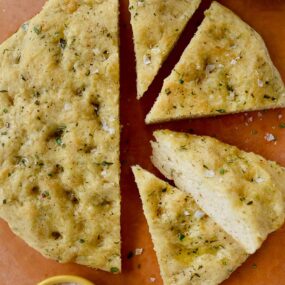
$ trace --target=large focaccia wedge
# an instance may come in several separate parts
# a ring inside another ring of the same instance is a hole
[[[266,238],[268,234],[276,230],[283,224],[285,212],[284,205],[285,183],[285,169],[274,162],[266,160],[262,157],[253,153],[244,152],[235,147],[223,143],[213,138],[186,134],[164,130],[153,133],[157,141],[152,143],[153,151],[153,163],[166,177],[173,180],[178,188],[191,194],[200,207],[218,224],[244,247],[248,253],[254,253]]]
[[[147,115],[146,122],[151,123],[187,118],[210,116],[232,113],[281,107],[285,107],[285,89],[280,75],[271,60],[264,42],[260,36],[255,31],[232,12],[215,1],[206,13],[206,17],[169,77],[165,79],[161,92],[149,114]]]
[[[238,243],[234,240],[224,231],[208,216],[203,213],[191,196],[180,190],[159,179],[150,173],[137,166],[132,168],[140,194],[143,205],[144,212],[147,220],[159,263],[162,277],[165,285],[176,285],[202,284],[213,285],[218,284],[227,278],[248,256]]]
[[[63,262],[74,262],[109,271],[116,272],[121,268],[120,253],[119,132],[119,71],[118,48],[118,0],[95,1],[79,0],[50,0],[36,17],[22,26],[18,32],[0,46],[0,126],[1,130],[0,163],[0,216],[7,221],[12,230],[34,248],[47,257]]]
[[[169,0],[165,1],[157,0],[130,0],[129,4],[129,8],[131,15],[131,22],[133,33],[136,60],[137,80],[137,86],[138,98],[142,97],[154,79],[158,71],[172,49],[189,20],[200,4],[201,0]]]

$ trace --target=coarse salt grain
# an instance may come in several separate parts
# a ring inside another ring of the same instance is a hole
[[[145,65],[149,65],[151,63],[151,59],[149,55],[144,55],[143,60],[143,61]]]
[[[142,254],[143,252],[143,248],[136,248],[134,254],[137,256]]]
[[[264,84],[262,80],[258,79],[258,85],[259,87],[263,87],[264,85]]]
[[[261,183],[265,181],[265,179],[260,177],[259,177],[254,180],[258,183]]]
[[[150,280],[149,281],[152,283],[154,283],[156,280],[156,278],[152,277],[148,279]]]
[[[211,73],[215,68],[215,65],[213,64],[208,64],[206,67],[206,71],[207,73]]]
[[[206,170],[204,174],[206,178],[207,177],[210,178],[215,176],[215,172],[212,170]]]
[[[282,117],[282,114],[279,114],[278,117],[279,120],[282,119],[283,115]]]
[[[97,48],[96,48],[92,50],[95,55],[99,55],[100,54],[100,50]]]
[[[205,215],[205,213],[203,211],[199,210],[198,210],[194,213],[194,217],[197,219],[200,219],[204,217]]]
[[[236,61],[238,60],[235,59],[231,60],[230,64],[233,65],[234,65],[238,62]]]
[[[155,47],[150,50],[155,54],[159,54],[161,51],[159,47]]]
[[[141,7],[144,6],[144,2],[139,0],[137,3],[137,6]]]
[[[190,215],[189,211],[185,210],[184,213],[185,216],[189,216]]]
[[[106,122],[103,121],[102,124],[102,129],[112,135],[115,133],[115,130],[107,125]]]
[[[264,137],[266,141],[271,142],[276,140],[275,136],[274,135],[270,133],[266,133],[265,137]]]
[[[253,117],[249,117],[248,120],[248,122],[253,122]]]
[[[232,101],[235,97],[235,95],[234,91],[230,91],[229,96],[229,97]]]
[[[64,106],[64,110],[66,111],[71,110],[72,107],[70,103],[65,103]]]
[[[99,69],[97,68],[92,67],[91,66],[90,71],[92,75],[97,74],[99,73]]]

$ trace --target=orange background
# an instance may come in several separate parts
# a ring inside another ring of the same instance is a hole
[[[169,128],[179,131],[184,131],[215,136],[228,143],[236,145],[244,150],[256,152],[285,166],[285,130],[279,127],[280,123],[285,123],[285,110],[278,110],[235,115],[216,118],[193,120],[150,126],[144,125],[144,118],[152,105],[162,85],[162,80],[169,74],[203,18],[203,12],[210,4],[211,0],[205,0],[189,23],[178,44],[163,67],[159,75],[143,99],[139,102],[135,99],[136,95],[135,80],[135,64],[131,32],[127,7],[127,0],[121,0],[121,13],[120,17],[121,35],[121,121],[122,127],[121,150],[122,172],[121,180],[122,196],[122,241],[123,273],[119,275],[114,275],[73,264],[62,265],[44,258],[12,233],[5,222],[0,221],[0,285],[32,285],[49,276],[60,274],[77,274],[87,278],[99,285],[105,285],[162,284],[155,255],[140,201],[133,177],[130,170],[130,165],[138,164],[158,174],[150,163],[149,156],[151,152],[149,142],[153,130],[160,128]],[[232,9],[260,33],[265,40],[269,49],[273,60],[285,80],[285,0],[222,0],[221,3]],[[254,255],[226,281],[223,285],[285,285],[285,227],[271,235],[260,250]],[[0,0],[0,38],[1,42],[14,32],[25,21],[38,12],[45,1],[41,0]],[[127,259],[128,252],[136,248],[144,248],[143,255]],[[264,140],[265,133],[273,133],[277,138],[277,142],[268,142]],[[150,283],[150,277],[156,278],[155,283]]]

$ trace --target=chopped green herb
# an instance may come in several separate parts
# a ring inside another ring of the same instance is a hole
[[[222,259],[222,265],[227,265],[228,263],[226,259],[224,259],[226,258]]]
[[[221,175],[224,175],[227,171],[223,168],[221,168],[219,172],[220,172]]]
[[[100,164],[103,166],[109,166],[114,164],[111,162],[104,161]]]
[[[276,99],[276,98],[268,95],[264,95],[263,98],[266,99],[271,99],[273,101],[277,100]]]
[[[66,40],[61,38],[60,41],[60,46],[62,49],[66,49],[65,48],[67,44]]]
[[[208,169],[209,169],[207,165],[203,165],[203,168]]]
[[[8,91],[6,90],[0,90],[0,93],[8,93]]]
[[[257,266],[254,262],[252,265],[253,270],[254,269],[258,268],[257,267]]]
[[[34,31],[38,36],[41,32],[42,30],[42,27],[39,27],[35,26],[33,30],[34,30]]]
[[[228,89],[226,90],[233,92],[234,90],[232,86],[227,84],[226,88]]]
[[[246,204],[248,205],[252,205],[253,203],[253,201],[250,201]]]
[[[168,87],[167,89],[166,87],[165,92],[167,95],[171,94],[171,91]]]
[[[40,97],[40,93],[38,92],[39,91],[35,92],[33,96],[37,98]]]
[[[113,273],[115,273],[119,272],[119,269],[116,267],[111,267],[110,271]]]
[[[167,188],[163,188],[162,191],[164,194],[167,190]]]
[[[279,128],[285,128],[285,123],[280,123]]]
[[[182,84],[184,84],[184,80],[183,79],[179,79],[179,83]]]
[[[50,196],[48,195],[50,195],[48,191],[44,191],[41,195],[42,198],[46,198]]]
[[[21,79],[24,81],[26,81],[26,77],[25,79],[24,75],[21,74]]]
[[[3,204],[6,204],[7,202],[7,200],[5,198],[3,201]]]
[[[227,111],[224,109],[219,109],[217,110],[216,111],[216,112],[221,113],[225,113]]]
[[[181,233],[179,233],[178,236],[179,240],[182,241],[185,239],[185,235]]]
[[[3,113],[8,113],[8,109],[4,108],[3,111]]]
[[[86,242],[85,241],[84,239],[80,239],[79,241],[81,244]]]
[[[56,144],[60,146],[62,145],[62,139],[59,137],[57,137],[56,140]]]

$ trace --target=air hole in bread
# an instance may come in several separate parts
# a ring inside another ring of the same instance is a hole
[[[62,236],[58,231],[53,231],[51,234],[52,238],[55,238],[53,239],[57,240],[63,237]]]
[[[79,202],[77,197],[76,196],[74,192],[70,191],[65,191],[65,193],[68,199],[69,200],[74,204],[78,204],[78,202]]]

